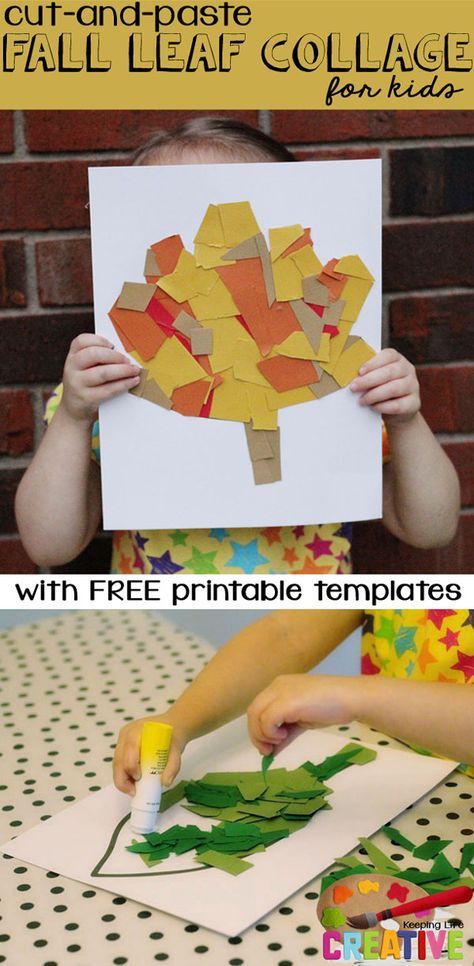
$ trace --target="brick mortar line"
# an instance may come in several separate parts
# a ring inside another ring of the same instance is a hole
[[[13,113],[13,129],[14,151],[14,159],[23,159],[26,155],[28,150],[26,145],[25,136],[24,113],[20,110],[15,110]]]
[[[386,163],[389,163],[389,153],[393,150],[415,150],[421,148],[445,148],[468,147],[474,145],[474,136],[470,134],[423,138],[377,139],[357,139],[349,141],[282,142],[291,152],[308,152],[322,150],[377,150],[386,152]],[[15,141],[15,149],[12,153],[0,155],[0,164],[20,162],[48,163],[65,161],[126,160],[132,156],[136,148],[125,149],[115,148],[88,148],[63,151],[30,151],[24,139],[23,127],[17,143],[16,130],[14,127]],[[265,116],[257,128],[268,134],[272,133]],[[269,111],[261,111],[261,115],[269,115]],[[20,110],[14,115],[22,115]]]
[[[35,244],[33,240],[26,236],[24,240],[25,264],[25,272],[27,295],[27,300],[28,308],[33,310],[33,313],[37,314],[40,307],[39,294],[39,281],[35,253]]]

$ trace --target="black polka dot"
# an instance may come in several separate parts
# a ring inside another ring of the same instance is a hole
[[[459,818],[459,814],[454,812],[448,812],[450,813],[446,813],[446,817],[451,820],[456,820]]]
[[[137,915],[137,917],[142,919],[149,918],[152,916],[151,912],[147,910],[141,910]]]
[[[304,954],[308,956],[312,956],[317,955],[318,951],[318,949],[314,947],[309,947],[304,950]]]
[[[269,926],[268,924],[263,923],[255,925],[256,930],[260,932],[268,931],[270,927]]]
[[[281,907],[278,912],[282,915],[286,915],[284,916],[290,915],[293,913],[293,909],[290,907]]]
[[[297,927],[296,931],[300,933],[305,933],[310,931],[310,926],[306,925],[301,925]]]
[[[417,824],[421,826],[426,826],[430,824],[429,820],[425,818],[419,818],[421,819],[417,819]]]
[[[282,944],[275,942],[271,942],[273,943],[269,943],[267,948],[272,951],[276,951],[282,948]]]
[[[199,945],[194,948],[195,952],[199,954],[203,954],[207,952],[208,952],[208,947],[204,945]]]
[[[110,941],[115,941],[119,939],[121,934],[117,933],[113,932],[113,933],[106,934],[106,939]]]
[[[198,931],[199,927],[198,925],[194,924],[189,924],[185,926],[185,931],[190,933]]]
[[[163,933],[161,932],[153,932],[149,934],[150,938],[154,940],[158,940],[162,938],[163,938]]]
[[[236,945],[241,943],[242,942],[242,938],[238,936],[234,936],[236,937],[230,937],[228,940],[229,944],[231,944]]]

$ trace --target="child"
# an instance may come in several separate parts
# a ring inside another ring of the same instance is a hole
[[[91,540],[100,522],[101,510],[97,413],[99,403],[127,391],[139,382],[139,368],[101,336],[84,333],[73,341],[64,369],[62,392],[55,393],[48,407],[49,428],[19,487],[16,502],[17,523],[27,552],[39,566],[60,566],[78,555]],[[351,387],[361,403],[384,415],[392,459],[385,468],[383,522],[398,537],[420,548],[446,544],[454,537],[459,509],[459,488],[454,468],[420,415],[419,387],[413,365],[393,349],[385,349],[363,366]],[[179,571],[201,573],[350,573],[350,524],[299,525],[295,508],[295,526],[228,530],[121,532],[115,535],[112,568],[115,572],[172,573]],[[235,121],[207,118],[190,121],[175,132],[157,136],[135,159],[138,164],[222,163],[294,160],[290,152],[262,133]]]
[[[174,726],[173,743],[162,782],[170,786],[179,771],[182,752],[189,741],[211,731],[247,711],[250,737],[262,755],[275,751],[305,729],[350,723],[353,719],[435,754],[466,763],[462,768],[474,778],[474,691],[455,684],[474,684],[474,612],[465,610],[345,611],[275,611],[239,633],[220,650],[166,713],[126,724],[120,733],[114,759],[114,781],[119,790],[133,794],[135,782],[140,777],[139,746],[143,720],[167,721]],[[359,625],[363,625],[361,676],[307,675]]]

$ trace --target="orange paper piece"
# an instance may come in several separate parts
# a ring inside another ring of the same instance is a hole
[[[156,353],[167,339],[166,335],[145,312],[120,309],[116,302],[108,314],[119,333],[123,332],[127,340],[127,351],[131,351],[130,346],[137,350],[146,362],[154,357]]]
[[[171,395],[172,409],[186,416],[199,416],[201,410],[208,396],[212,384],[210,380],[199,380],[195,382],[175,389]]]
[[[258,363],[258,367],[265,377],[277,392],[283,392],[287,390],[295,389],[309,385],[315,381],[315,371],[311,362],[306,360],[298,359],[294,359],[282,356],[276,356],[271,358],[265,359]]]
[[[324,266],[323,270],[318,277],[320,282],[322,282],[328,289],[333,299],[338,300],[341,296],[348,277],[343,274],[334,273],[334,268],[339,259],[333,258]]]
[[[230,292],[238,308],[238,313],[242,315],[263,355],[267,355],[273,345],[281,342],[294,331],[298,330],[299,326],[290,306],[286,303],[280,304],[275,302],[269,307],[261,259],[247,259],[230,266],[220,267],[215,269]]]
[[[350,897],[354,895],[353,891],[348,887],[344,885],[338,885],[333,888],[333,900],[335,904],[342,904],[346,902]]]
[[[180,255],[184,248],[182,240],[180,236],[176,234],[163,239],[152,245],[151,249],[155,255],[160,269],[160,274],[165,275],[172,273],[175,269]]]

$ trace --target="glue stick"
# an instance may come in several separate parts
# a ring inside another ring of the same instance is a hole
[[[131,813],[131,830],[137,833],[146,834],[155,831],[161,799],[162,788],[160,775],[164,770],[167,763],[173,730],[171,725],[157,722],[144,722],[141,738],[140,753],[141,779],[137,782]]]

